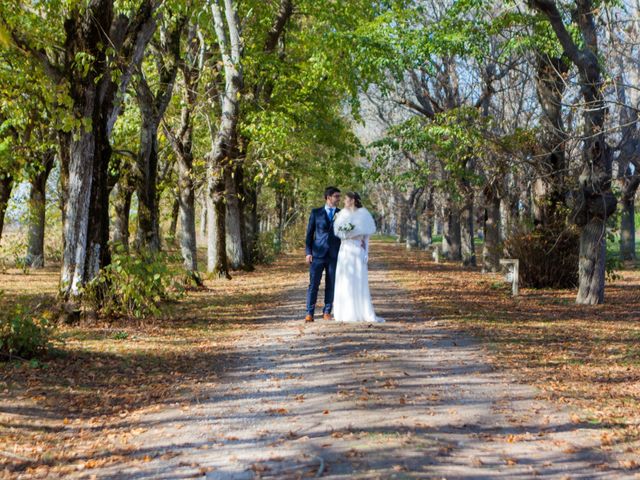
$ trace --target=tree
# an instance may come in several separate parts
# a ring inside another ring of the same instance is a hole
[[[540,152],[538,164],[538,177],[535,181],[533,189],[534,195],[534,223],[545,225],[554,222],[558,222],[559,209],[564,203],[564,194],[566,189],[564,178],[566,169],[565,146],[567,139],[562,112],[563,95],[566,85],[564,77],[570,69],[566,58],[559,56],[553,56],[545,52],[538,52],[536,56],[537,61],[536,76],[536,92],[542,112],[540,119],[541,134],[540,139]]]
[[[154,91],[142,67],[139,71],[135,82],[138,104],[142,119],[141,124],[139,150],[136,161],[138,177],[137,182],[138,211],[137,248],[160,251],[159,208],[157,201],[158,135],[158,129],[173,94],[173,88],[180,61],[180,51],[181,37],[186,19],[179,15],[173,18],[165,18],[160,29],[158,42],[152,42],[154,52],[152,59],[157,68],[157,86]]]
[[[47,6],[45,10],[34,9],[27,22],[24,12],[12,10],[3,18],[11,20],[7,29],[15,47],[40,63],[52,83],[65,87],[60,102],[71,114],[68,165],[63,165],[64,183],[67,189],[64,218],[64,247],[61,277],[61,289],[64,297],[79,296],[83,285],[95,277],[101,267],[109,263],[108,168],[111,151],[109,136],[119,112],[123,94],[135,69],[140,62],[147,44],[156,28],[154,15],[160,0],[142,0],[138,8],[128,16],[123,13],[115,15],[114,0],[90,0],[86,5],[74,2],[65,11],[65,5],[56,3]],[[54,51],[37,36],[37,29],[46,29],[50,20],[58,18],[64,20],[55,33],[55,39],[61,43]],[[62,160],[67,160],[66,155],[61,155]],[[114,75],[119,70],[119,79]]]
[[[33,268],[43,268],[45,263],[44,252],[45,227],[46,219],[46,195],[47,181],[54,164],[55,154],[55,149],[51,147],[40,157],[41,162],[34,171],[29,174],[30,185],[28,243],[26,259],[26,263]]]
[[[198,99],[198,89],[202,76],[204,65],[206,44],[202,33],[197,24],[191,23],[187,29],[184,52],[179,62],[179,69],[182,75],[182,98],[180,110],[180,123],[176,131],[167,122],[163,123],[165,133],[171,145],[177,161],[178,175],[178,203],[181,229],[180,238],[180,244],[184,267],[199,284],[197,260],[195,210],[195,180],[193,143],[194,117]]]
[[[237,139],[237,128],[240,110],[240,95],[242,84],[241,42],[237,10],[232,0],[225,0],[222,9],[219,0],[213,0],[211,6],[215,31],[225,74],[224,90],[221,96],[221,113],[217,128],[211,128],[212,147],[207,157],[207,184],[206,197],[207,201],[208,249],[208,271],[220,277],[229,277],[226,238],[226,209],[225,202],[226,182],[234,168],[233,162],[236,157]]]
[[[47,180],[54,163],[55,151],[55,131],[58,121],[54,112],[52,95],[39,80],[40,70],[29,61],[25,62],[21,54],[11,51],[5,51],[0,58],[0,68],[3,87],[0,93],[2,100],[0,111],[0,119],[4,120],[0,129],[4,137],[0,150],[7,149],[0,154],[0,170],[5,172],[1,198],[3,214],[11,191],[12,180],[18,183],[26,179],[30,184],[30,193],[28,203],[28,243],[25,261],[31,268],[41,268],[44,264],[44,249],[46,190]]]
[[[583,169],[580,175],[576,203],[573,214],[573,219],[580,228],[579,287],[576,302],[583,304],[597,304],[604,302],[606,250],[606,219],[616,210],[616,199],[611,190],[612,157],[611,150],[606,141],[605,117],[606,111],[603,89],[602,68],[598,56],[598,37],[594,17],[594,3],[590,0],[579,0],[575,2],[576,9],[571,25],[579,30],[581,41],[579,45],[572,37],[555,2],[551,0],[530,0],[530,5],[544,15],[552,27],[565,54],[578,69],[582,94],[585,104],[584,114],[583,155]]]

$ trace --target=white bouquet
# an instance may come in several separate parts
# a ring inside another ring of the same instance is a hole
[[[338,227],[338,231],[343,233],[346,234],[354,230],[355,229],[355,225],[349,222],[342,224]]]

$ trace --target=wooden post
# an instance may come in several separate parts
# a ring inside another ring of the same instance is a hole
[[[519,296],[519,259],[500,259],[500,265],[506,266],[508,270],[505,276],[505,280],[512,283],[512,296]]]
[[[436,263],[440,263],[440,259],[442,254],[441,251],[441,246],[439,245],[434,245],[433,248],[432,257],[435,262]]]

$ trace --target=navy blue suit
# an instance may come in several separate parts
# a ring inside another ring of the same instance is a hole
[[[307,314],[314,315],[318,292],[323,273],[326,269],[325,288],[325,295],[323,313],[331,313],[334,295],[335,275],[337,259],[340,246],[340,239],[334,234],[332,222],[324,206],[312,210],[309,219],[306,236],[306,255],[312,255],[313,259],[310,268],[310,282],[307,294]],[[340,209],[335,208],[334,219]]]

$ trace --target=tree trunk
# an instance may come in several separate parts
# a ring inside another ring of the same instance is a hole
[[[57,132],[58,148],[58,153],[60,172],[60,176],[58,188],[59,205],[61,213],[62,225],[65,225],[66,206],[68,202],[69,180],[70,148],[71,134],[64,132]],[[64,248],[64,230],[62,236],[63,250]]]
[[[602,303],[604,299],[604,291],[606,256],[606,243],[603,239],[606,235],[606,221],[596,217],[590,220],[586,225],[582,226],[580,240],[579,281],[579,289],[577,299],[577,303],[584,304],[595,304]]]
[[[62,284],[64,291],[72,296],[79,295],[81,287],[96,276],[101,267],[108,264],[110,260],[108,245],[109,226],[108,209],[107,180],[108,174],[107,170],[110,153],[110,148],[106,133],[96,117],[92,131],[82,131],[79,137],[72,139],[69,170],[69,190],[67,207],[65,211],[65,248],[63,253]],[[92,95],[87,92],[88,102],[94,103],[89,99]]]
[[[583,170],[579,180],[581,190],[578,205],[574,210],[574,220],[581,228],[579,270],[579,290],[575,301],[580,304],[599,304],[604,302],[606,254],[606,225],[608,217],[615,211],[617,201],[611,190],[612,155],[605,139],[605,108],[598,74],[597,83],[590,82],[589,92],[585,93],[585,100],[591,109],[585,114],[585,144],[583,152]],[[594,58],[595,66],[599,73],[598,60]]]
[[[104,118],[105,106],[100,101],[105,99],[101,94],[109,75],[107,58],[99,44],[106,44],[113,16],[113,6],[111,1],[101,1],[92,5],[92,11],[87,13],[87,20],[79,16],[65,23],[67,34],[66,49],[68,66],[74,63],[76,51],[93,55],[93,65],[85,76],[74,75],[70,83],[70,92],[76,117],[89,120],[91,125],[83,124],[74,130],[70,144],[68,194],[65,211],[64,232],[65,244],[61,277],[62,289],[65,297],[80,295],[81,288],[97,275],[100,268],[109,262],[108,241],[108,200],[106,196],[106,177],[110,148]]]
[[[421,216],[420,231],[421,248],[429,247],[433,242],[434,220],[435,215],[434,214],[435,210],[434,203],[434,187],[429,187],[428,194],[425,204],[424,211]]]
[[[620,256],[622,261],[632,261],[636,260],[636,246],[635,239],[636,235],[635,222],[635,195],[630,196],[623,196],[621,200],[621,206],[622,210],[621,215],[620,242]]]
[[[447,200],[448,204],[444,207],[443,216],[443,226],[442,249],[443,255],[447,258],[454,261],[458,261],[462,260],[461,241],[461,236],[460,213],[458,209],[451,200]]]
[[[426,248],[432,244],[433,228],[432,218],[428,215],[426,210],[419,216],[418,223],[419,245],[420,248]]]
[[[159,121],[153,112],[152,105],[143,106],[140,100],[140,110],[143,118],[140,133],[140,148],[137,159],[138,178],[136,191],[138,199],[138,223],[136,245],[136,249],[147,249],[153,252],[160,251],[159,220],[159,210],[157,202],[157,183],[158,151],[157,132]]]
[[[256,248],[260,231],[260,217],[258,209],[258,201],[259,191],[257,185],[251,185],[246,190],[246,210],[249,214],[245,216],[246,239],[247,245],[246,251],[250,258],[249,262],[254,265]]]
[[[500,199],[495,189],[491,185],[484,188],[485,211],[484,222],[483,270],[489,272],[496,272],[500,270],[500,266],[499,262],[500,256]]]
[[[132,184],[129,174],[121,174],[120,178],[113,189],[115,216],[113,230],[113,243],[121,245],[125,252],[129,252],[129,244],[130,240],[129,229],[129,221],[132,196],[134,192],[135,188]]]
[[[170,141],[177,160],[178,174],[178,192],[179,214],[181,228],[180,233],[180,246],[184,267],[198,284],[202,282],[197,274],[197,246],[195,200],[195,192],[193,166],[193,112],[196,107],[198,88],[204,55],[205,46],[195,24],[190,24],[187,33],[187,48],[179,67],[182,73],[184,84],[182,91],[182,101],[180,126],[176,134],[165,124],[165,132]],[[203,237],[206,230],[206,208],[203,208],[201,218],[201,232]]]
[[[235,178],[238,174],[236,169],[243,168],[240,166],[230,166],[225,169],[224,173],[226,190],[226,250],[230,269],[237,270],[245,267],[245,256],[243,251],[242,230],[242,225],[243,219],[240,205],[240,201]]]
[[[224,200],[225,189],[224,174],[219,170],[218,172],[208,172],[207,198],[207,233],[208,261],[207,268],[209,272],[220,278],[230,278],[226,252],[226,208]]]
[[[466,195],[464,204],[460,214],[461,246],[461,253],[464,266],[476,266],[476,257],[474,239],[474,199],[473,192]]]
[[[177,231],[177,227],[179,214],[180,202],[178,196],[176,196],[173,201],[172,206],[170,222],[168,234],[168,237],[172,243],[175,242]]]
[[[155,28],[153,14],[157,6],[150,0],[144,0],[130,22],[125,16],[120,16],[114,23],[113,0],[93,0],[82,14],[78,8],[71,10],[71,16],[64,22],[66,34],[64,68],[64,77],[54,68],[47,69],[54,76],[59,75],[68,80],[75,119],[84,120],[75,127],[70,139],[68,170],[68,194],[64,218],[64,240],[63,263],[61,271],[61,290],[65,298],[79,296],[83,286],[97,275],[99,269],[109,263],[108,165],[111,152],[109,136],[118,113],[121,98],[116,94],[126,89],[133,67],[139,63],[143,52]],[[114,47],[119,58],[127,67],[118,84],[114,82],[110,68],[112,58],[107,57],[106,44]],[[77,69],[77,56],[80,52],[92,61],[89,69]],[[61,140],[61,150],[65,142]]]
[[[136,86],[137,99],[142,119],[140,134],[140,147],[137,160],[138,173],[139,177],[137,186],[138,210],[137,249],[146,248],[154,252],[159,251],[161,247],[159,219],[159,202],[157,186],[158,174],[158,128],[171,99],[180,58],[180,40],[184,25],[184,18],[177,18],[172,24],[172,28],[168,30],[166,35],[162,35],[155,57],[155,62],[159,79],[159,85],[155,93],[150,87],[143,73],[140,73]]]
[[[192,172],[193,160],[190,154],[182,158],[178,158],[179,180],[179,210],[181,230],[180,233],[180,245],[183,262],[185,269],[189,272],[197,272],[197,248],[195,218],[195,193],[193,183]]]
[[[416,212],[414,209],[410,209],[408,213],[407,226],[405,245],[407,249],[413,249],[419,247],[419,230],[418,217]]]
[[[425,242],[424,243],[425,246],[429,246],[433,244],[434,221],[434,216],[432,215],[428,215],[426,221],[425,237],[424,238]]]
[[[277,222],[275,242],[276,242],[276,251],[280,252],[282,248],[284,234],[285,220],[287,208],[287,204],[285,195],[280,191],[276,191],[276,200]]]
[[[239,99],[243,81],[241,59],[241,41],[237,11],[232,0],[224,0],[224,19],[218,0],[210,3],[216,35],[225,73],[225,85],[221,103],[221,114],[217,130],[212,136],[212,149],[208,155],[207,182],[208,236],[208,271],[230,278],[226,254],[226,220],[224,199],[225,195],[225,171],[236,156],[237,128],[240,111]]]
[[[518,199],[512,195],[500,200],[500,223],[499,221],[501,239],[505,240],[511,237],[516,230],[518,225]]]
[[[409,215],[408,208],[408,203],[402,194],[397,194],[396,197],[394,212],[397,239],[396,242],[401,244],[406,242],[408,227]]]
[[[626,90],[627,86],[622,75],[617,78],[616,90],[620,109],[619,120],[622,135],[620,152],[617,159],[618,165],[618,176],[617,180],[621,193],[621,203],[620,246],[620,257],[622,261],[632,261],[636,259],[635,244],[635,198],[640,182],[640,163],[637,158],[640,151],[640,141],[638,127],[638,111],[630,105],[627,99]]]
[[[579,286],[576,302],[580,304],[598,304],[604,301],[606,250],[606,220],[615,210],[617,202],[611,191],[612,155],[606,141],[606,109],[602,76],[602,67],[599,60],[598,35],[594,15],[595,7],[591,0],[582,0],[576,3],[576,10],[572,16],[572,21],[579,29],[584,43],[577,45],[564,23],[563,15],[559,12],[556,3],[543,0],[531,0],[532,5],[547,17],[566,55],[577,67],[580,80],[580,89],[586,106],[584,112],[583,169],[579,179],[580,190],[573,214],[574,221],[581,228],[579,269]]]
[[[424,210],[424,203],[421,199],[425,188],[413,188],[406,204],[406,242],[405,244],[407,249],[410,249],[418,247],[420,242],[419,217]]]
[[[620,163],[619,168],[627,168],[623,173],[619,174],[618,182],[621,192],[620,202],[621,206],[620,233],[619,241],[620,257],[621,261],[636,261],[636,239],[635,216],[635,198],[637,190],[640,185],[640,172],[637,171],[637,162],[632,172],[632,167],[627,163],[626,165],[621,160],[622,152],[618,160]]]
[[[538,53],[537,57],[536,89],[538,100],[542,110],[540,121],[541,127],[541,136],[540,141],[543,154],[539,156],[539,161],[537,167],[538,176],[535,180],[533,186],[532,206],[534,224],[546,225],[558,220],[558,209],[563,203],[564,188],[565,152],[566,135],[562,115],[562,104],[566,83],[564,76],[570,69],[566,58],[556,57],[551,57],[544,53]]]
[[[207,195],[205,194],[204,202],[201,209],[200,216],[200,234],[203,238],[204,237],[206,236],[208,231],[207,220],[208,216],[207,205]]]
[[[3,230],[6,211],[9,199],[10,199],[13,186],[13,178],[10,174],[6,173],[2,173],[0,176],[0,240],[1,242]]]
[[[65,295],[78,296],[82,287],[96,276],[100,268],[109,263],[108,236],[109,221],[108,216],[107,171],[110,148],[104,125],[100,120],[101,110],[95,99],[95,86],[89,84],[76,86],[83,98],[76,97],[74,102],[77,106],[82,105],[85,111],[91,112],[93,126],[91,130],[80,129],[71,140],[70,153],[68,200],[65,211],[64,235],[65,243],[61,276],[62,289]]]
[[[46,188],[48,178],[54,163],[55,155],[55,151],[51,150],[46,152],[42,164],[42,170],[31,176],[30,181],[31,186],[29,202],[29,214],[28,243],[26,259],[26,263],[33,268],[44,268],[44,245],[46,214]]]

